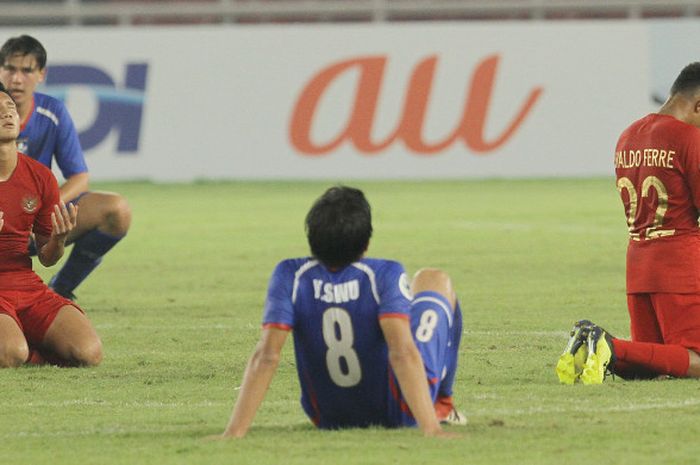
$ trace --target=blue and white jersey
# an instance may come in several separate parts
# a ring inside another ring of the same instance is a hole
[[[34,107],[17,140],[18,151],[27,155],[50,168],[54,157],[63,177],[67,179],[74,175],[88,171],[85,160],[74,124],[64,104],[56,98],[43,94],[34,92]]]
[[[263,319],[263,325],[293,330],[297,368],[302,394],[301,402],[305,411],[315,424],[322,428],[356,427],[379,425],[392,427],[406,425],[404,406],[388,361],[388,349],[379,324],[379,319],[389,317],[410,318],[411,298],[408,282],[403,266],[395,261],[365,258],[333,273],[312,258],[282,260],[277,266],[270,280]]]

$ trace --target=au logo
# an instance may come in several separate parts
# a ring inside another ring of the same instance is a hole
[[[438,59],[437,55],[429,56],[418,63],[411,74],[405,96],[402,113],[398,115],[396,128],[385,140],[375,141],[372,137],[388,56],[371,56],[357,57],[333,64],[317,72],[307,83],[300,93],[292,114],[289,131],[290,142],[301,154],[309,156],[321,156],[333,151],[344,141],[350,141],[361,154],[370,155],[383,151],[400,140],[410,151],[423,156],[438,154],[460,140],[475,154],[486,154],[498,148],[511,138],[529,115],[544,89],[534,85],[521,102],[513,102],[514,114],[500,134],[490,139],[485,136],[488,116],[499,64],[501,57],[496,54],[487,57],[478,63],[473,72],[462,116],[448,137],[435,143],[425,141],[423,135]],[[329,87],[344,74],[353,70],[359,72],[354,103],[344,129],[325,143],[316,143],[311,139],[312,129],[320,102]]]
[[[107,72],[94,66],[82,65],[51,65],[47,76],[45,92],[65,102],[69,88],[76,86],[87,86],[93,91],[97,98],[98,103],[96,115],[91,126],[79,133],[80,142],[83,149],[88,150],[98,145],[114,130],[117,135],[117,152],[126,153],[138,152],[148,71],[148,63],[131,63],[126,65],[124,84],[121,88]]]

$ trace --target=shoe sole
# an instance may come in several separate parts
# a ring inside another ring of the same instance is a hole
[[[606,364],[601,362],[597,354],[589,354],[589,355],[580,378],[584,385],[591,385],[602,384],[605,377]]]
[[[583,371],[580,378],[583,384],[590,385],[603,384],[608,365],[613,357],[611,348],[605,338],[606,334],[604,330],[598,329],[600,332],[598,340],[595,344],[595,350],[591,349],[585,362]],[[592,346],[590,337],[588,341],[589,348]]]
[[[560,356],[556,366],[556,372],[561,384],[570,385],[574,384],[582,373],[583,363],[577,371],[576,360],[576,354],[583,348],[585,351],[586,346],[585,342],[577,348],[575,353],[572,353],[574,347],[578,339],[581,338],[584,327],[578,323],[571,332],[569,340],[563,354]]]
[[[558,377],[561,384],[571,385],[575,383],[577,376],[575,368],[574,357],[571,353],[565,353],[560,356],[556,366],[556,372]]]

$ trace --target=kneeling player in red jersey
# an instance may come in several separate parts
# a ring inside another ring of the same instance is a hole
[[[40,163],[17,152],[16,141],[20,128],[17,106],[4,87],[0,86],[0,368],[17,366],[29,361],[37,362],[45,360],[62,366],[98,365],[102,357],[101,342],[89,320],[75,304],[49,289],[32,269],[32,263],[27,245],[30,233],[35,234],[39,261],[45,266],[52,266],[62,257],[67,236],[76,225],[78,209],[60,202],[58,185],[51,171]]]
[[[439,269],[421,269],[410,284],[402,265],[395,261],[364,257],[372,231],[370,207],[361,191],[348,187],[333,187],[317,200],[306,217],[307,237],[313,256],[283,260],[277,266],[270,281],[263,320],[263,333],[245,372],[241,390],[223,437],[241,437],[246,434],[261,403],[278,365],[282,348],[289,333],[293,334],[302,408],[316,426],[323,429],[378,426],[397,427],[417,425],[427,437],[445,435],[439,423],[464,424],[467,420],[453,407],[451,398],[462,328],[461,312],[449,276]]]
[[[601,384],[607,373],[615,373],[623,378],[646,379],[667,376],[700,378],[700,245],[700,229],[698,225],[700,205],[700,61],[685,66],[672,86],[669,98],[657,113],[650,114],[635,122],[622,133],[616,147],[615,160],[617,187],[624,205],[630,237],[627,252],[627,301],[631,324],[631,341],[614,338],[600,327],[585,319],[575,324],[567,347],[557,363],[557,373],[562,383],[571,384],[579,380],[586,384]]]

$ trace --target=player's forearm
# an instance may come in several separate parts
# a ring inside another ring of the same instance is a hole
[[[402,350],[389,352],[389,359],[400,386],[402,394],[419,426],[425,435],[433,435],[441,430],[430,396],[422,360],[418,351],[415,347],[409,347]]]
[[[49,267],[55,264],[60,260],[64,253],[65,247],[65,240],[60,240],[54,237],[52,237],[42,246],[37,250],[37,255],[41,264],[46,267]]]
[[[252,423],[257,411],[263,400],[278,366],[279,362],[279,354],[266,354],[257,349],[249,361],[246,369],[242,386],[229,422],[222,436],[231,437],[244,437]]]
[[[60,186],[60,198],[65,202],[72,200],[82,193],[88,191],[89,187],[89,173],[79,173],[68,178],[62,186]]]

